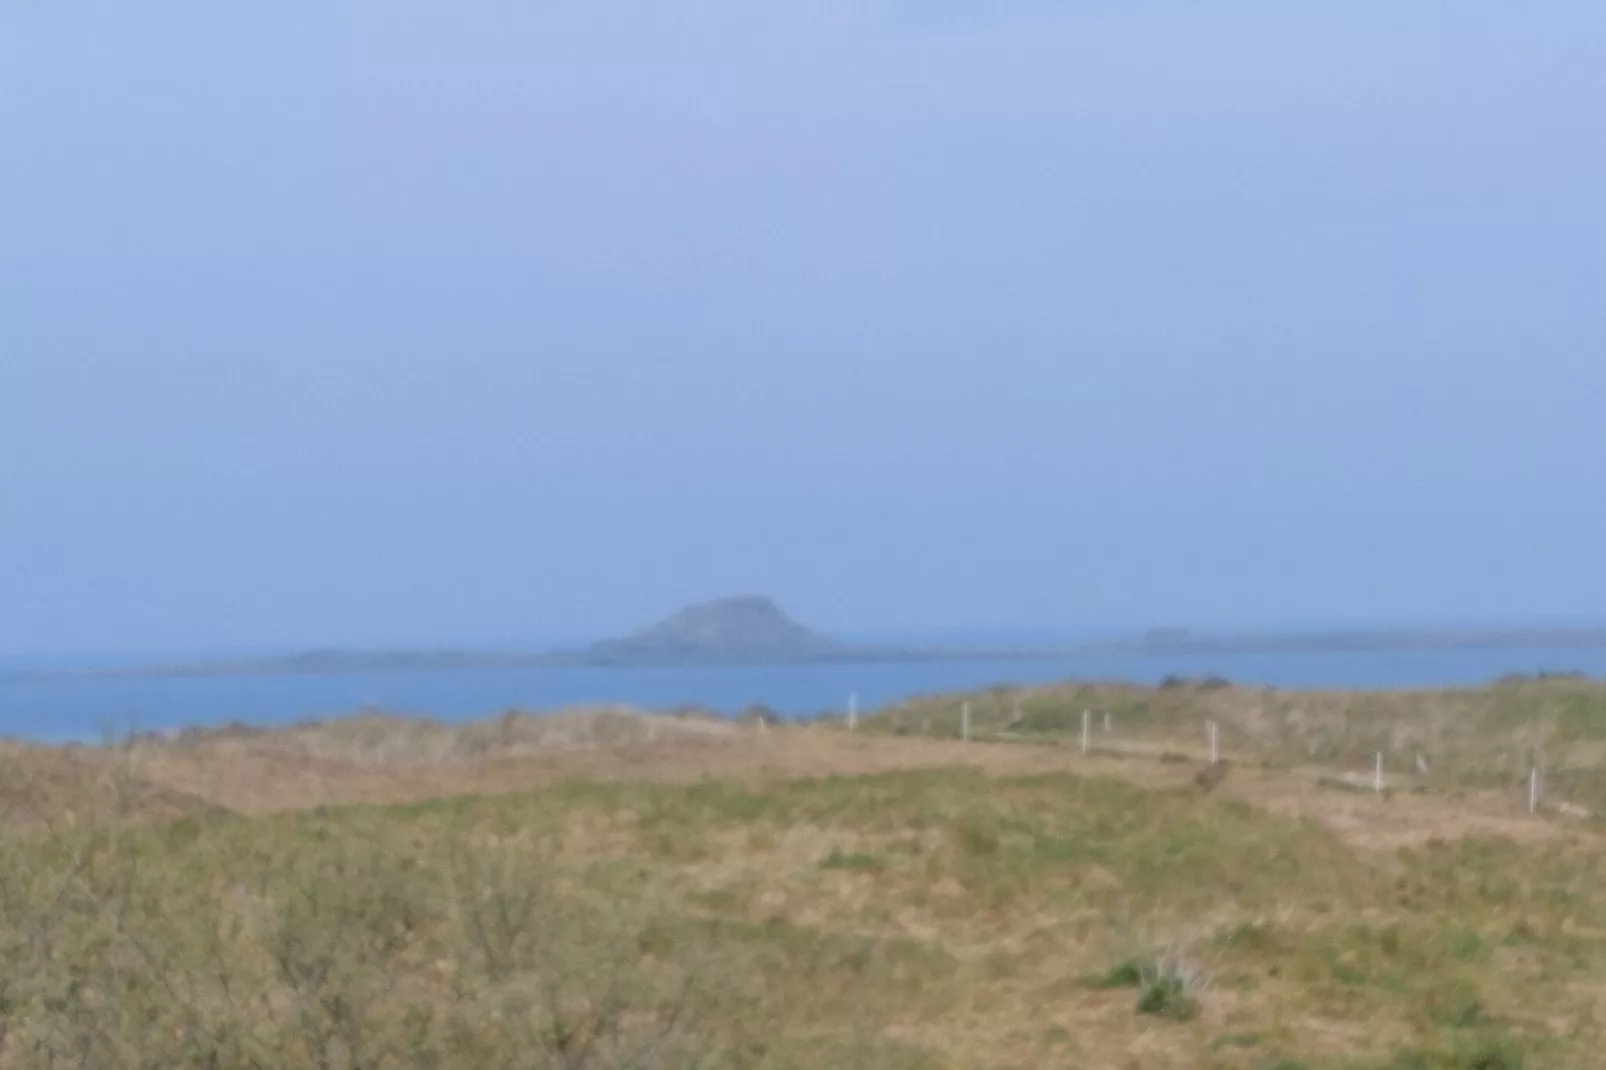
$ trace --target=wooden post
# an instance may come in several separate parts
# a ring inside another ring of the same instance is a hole
[[[1107,735],[1111,730],[1111,713],[1105,712],[1103,716],[1103,730]]]
[[[1531,769],[1529,781],[1529,811],[1531,815],[1538,811],[1540,802],[1540,775],[1537,766]]]
[[[1211,765],[1219,762],[1219,724],[1214,721],[1207,722],[1208,727],[1210,758]]]
[[[962,741],[967,742],[970,740],[971,728],[970,703],[966,702],[962,704],[961,715],[961,733]]]
[[[849,696],[847,716],[847,725],[850,731],[856,730],[857,724],[857,697],[856,693]]]
[[[1383,753],[1380,751],[1376,753],[1374,779],[1374,788],[1376,793],[1381,794],[1384,786],[1383,769]]]
[[[1082,718],[1081,751],[1084,755],[1088,753],[1090,749],[1090,719],[1091,715],[1089,710],[1084,710]]]

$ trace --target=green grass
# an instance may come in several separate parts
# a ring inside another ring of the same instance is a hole
[[[1606,966],[1606,890],[1600,856],[1560,840],[1538,847],[1478,839],[1378,856],[1359,853],[1328,830],[1226,799],[1068,775],[998,778],[956,769],[748,784],[714,779],[685,785],[573,781],[523,795],[322,811],[255,820],[210,813],[136,824],[107,821],[0,833],[0,1067],[188,1068],[711,1067],[1120,1065],[1143,1030],[1166,1031],[1156,1066],[1492,1070],[1596,1067],[1603,1039],[1590,989]],[[1307,1022],[1342,1040],[1310,1043]],[[1191,984],[1183,961],[1212,980]]]
[[[1150,969],[1150,963],[1134,958],[1127,958],[1115,964],[1103,973],[1089,978],[1089,986],[1096,989],[1142,988],[1145,969]]]
[[[1136,1006],[1138,1013],[1179,1022],[1190,1021],[1197,1017],[1200,1010],[1199,1001],[1186,991],[1184,984],[1177,978],[1170,976],[1161,976],[1145,984],[1140,993]]]
[[[1170,687],[1086,683],[1027,689],[994,688],[980,693],[917,699],[864,720],[866,731],[956,737],[961,704],[970,703],[974,738],[1077,742],[1085,709],[1093,713],[1095,749],[1105,750],[1142,740],[1163,748],[1159,761],[1180,761],[1203,752],[1205,720],[1218,721],[1225,754],[1251,757],[1271,767],[1313,766],[1370,774],[1375,753],[1386,753],[1390,782],[1409,782],[1417,790],[1495,789],[1520,800],[1529,769],[1536,763],[1545,768],[1547,797],[1606,813],[1606,681],[1560,676],[1519,679],[1483,687],[1410,691],[1301,692],[1184,682]],[[1430,773],[1418,778],[1413,765],[1418,751],[1429,757]],[[1104,715],[1110,716],[1111,733],[1103,732]]]

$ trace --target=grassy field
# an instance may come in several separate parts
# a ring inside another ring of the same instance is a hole
[[[1084,710],[1091,712],[1096,744],[1119,746],[1147,741],[1199,752],[1206,719],[1220,723],[1223,752],[1282,768],[1307,766],[1331,772],[1371,772],[1375,754],[1384,753],[1389,774],[1433,790],[1521,788],[1534,765],[1544,769],[1549,794],[1595,810],[1606,807],[1606,684],[1565,677],[1547,680],[1519,679],[1484,688],[1381,692],[1297,692],[1224,686],[1209,681],[1156,688],[1113,684],[1064,686],[1021,690],[1001,688],[973,696],[946,696],[912,702],[872,722],[882,732],[956,738],[960,732],[960,706],[969,703],[975,739],[1077,742]],[[1415,775],[1415,757],[1420,753],[1428,764],[1428,775]],[[1113,729],[1108,736],[1102,727],[1107,714]]]
[[[1588,809],[1606,802],[1596,748],[1606,736],[1606,688],[1554,680],[1469,691],[1313,696],[1213,686],[1056,688],[929,699],[867,718],[855,734],[833,724],[771,728],[611,712],[547,720],[513,717],[464,728],[376,717],[264,734],[240,730],[106,748],[0,750],[0,1067],[201,1068],[1043,1067],[1442,1070],[1600,1067],[1606,1044],[1606,908],[1600,831],[1594,818],[1527,810],[1521,783],[1531,762],[1545,763],[1551,793]],[[1197,784],[1205,720],[1218,720],[1230,768],[1213,791]],[[1389,792],[1354,791],[1345,774],[1369,770],[1377,749],[1390,754]],[[1076,746],[1084,709],[1096,712],[1092,754]],[[970,701],[973,742],[956,741],[961,702]]]

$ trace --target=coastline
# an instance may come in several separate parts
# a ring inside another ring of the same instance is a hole
[[[1296,653],[1430,652],[1464,650],[1606,649],[1606,628],[1565,628],[1561,629],[1345,631],[1178,637],[1159,642],[1146,639],[1102,641],[1065,646],[844,647],[795,655],[667,655],[646,657],[586,651],[511,653],[441,650],[343,650],[309,651],[280,656],[61,669],[20,669],[0,673],[0,681],[14,683],[58,680],[177,679],[240,677],[302,677],[554,668],[778,668],[820,665],[887,665],[954,662],[1067,661],[1126,656],[1190,657]]]

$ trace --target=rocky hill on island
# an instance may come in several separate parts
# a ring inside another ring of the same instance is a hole
[[[689,606],[662,620],[622,638],[594,643],[584,655],[589,662],[608,664],[670,663],[767,663],[830,660],[852,655],[857,650],[798,623],[767,597],[751,595],[718,599]]]

